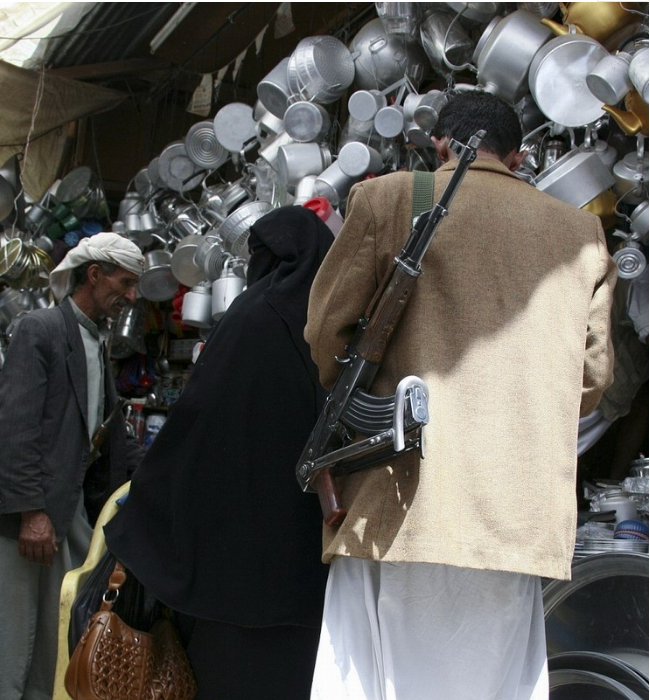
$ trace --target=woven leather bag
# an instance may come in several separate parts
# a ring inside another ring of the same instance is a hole
[[[111,609],[121,586],[126,579],[126,572],[118,561],[110,578],[108,588],[99,611],[92,615],[84,632],[73,652],[64,679],[66,690],[73,700],[192,700],[196,694],[196,683],[192,670],[173,623],[167,618],[159,619],[148,633],[136,630],[129,626]]]

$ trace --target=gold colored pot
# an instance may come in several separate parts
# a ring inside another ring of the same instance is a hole
[[[619,30],[628,25],[638,21],[638,16],[628,10],[638,9],[638,3],[600,2],[579,2],[563,3],[559,3],[563,18],[563,25],[543,17],[541,23],[550,28],[556,35],[561,36],[569,32],[569,25],[574,25],[579,32],[591,37],[602,43]]]

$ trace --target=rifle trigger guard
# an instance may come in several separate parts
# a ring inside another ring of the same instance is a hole
[[[407,394],[410,390],[409,399],[411,403],[412,415],[424,425],[429,421],[427,402],[428,398],[428,387],[422,379],[413,375],[409,375],[401,380],[397,387],[395,395],[395,406],[393,420],[393,444],[395,452],[402,452],[405,448],[404,417]]]

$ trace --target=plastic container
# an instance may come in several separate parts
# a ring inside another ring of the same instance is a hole
[[[335,238],[341,229],[344,222],[342,217],[335,211],[330,201],[324,197],[316,197],[305,202],[302,206],[315,212],[330,229]]]

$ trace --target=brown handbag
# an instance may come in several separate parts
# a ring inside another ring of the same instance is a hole
[[[109,580],[108,588],[99,611],[92,615],[84,632],[73,652],[64,678],[65,688],[73,700],[193,700],[197,691],[196,682],[187,657],[172,622],[166,618],[159,619],[148,633],[136,630],[125,623],[112,609],[120,588],[126,580],[126,573],[121,563],[117,562]]]

